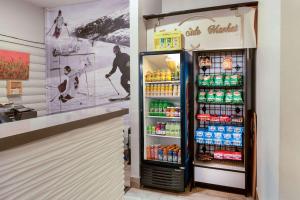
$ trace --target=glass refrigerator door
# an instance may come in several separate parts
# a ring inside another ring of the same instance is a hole
[[[144,160],[156,162],[162,162],[170,164],[181,164],[182,157],[181,140],[181,121],[180,98],[181,90],[180,69],[181,53],[171,53],[169,54],[147,55],[142,56],[143,96],[143,103],[144,117],[143,121],[144,133]]]

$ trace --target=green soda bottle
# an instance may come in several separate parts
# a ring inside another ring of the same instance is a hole
[[[159,101],[159,114],[157,115],[162,116],[164,116],[163,109],[164,102],[163,101]]]
[[[155,101],[154,106],[154,116],[159,116],[159,101]]]
[[[153,111],[154,106],[154,102],[152,100],[149,105],[149,116],[153,116],[153,115],[154,109]]]

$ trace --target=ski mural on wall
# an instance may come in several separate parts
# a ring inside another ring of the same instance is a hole
[[[114,103],[114,106],[128,107],[128,103],[130,99],[130,63],[129,48],[130,44],[129,33],[129,0],[100,0],[92,2],[65,6],[57,8],[52,8],[47,10],[46,19],[46,28],[45,32],[46,36],[47,60],[47,89],[48,107],[49,113],[55,113],[101,105],[109,105]]]

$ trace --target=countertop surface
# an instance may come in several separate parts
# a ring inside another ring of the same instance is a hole
[[[108,120],[123,115],[128,114],[128,108],[120,108],[112,106],[110,108],[106,107],[96,107],[79,110],[56,114],[39,117],[30,119],[12,122],[0,124],[0,139],[6,138],[26,133],[40,130],[61,125],[91,118],[101,116],[103,116],[102,121]]]

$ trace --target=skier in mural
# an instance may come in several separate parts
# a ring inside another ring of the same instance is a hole
[[[129,100],[130,98],[130,84],[128,83],[130,80],[130,57],[128,54],[124,53],[122,53],[119,46],[117,45],[113,47],[113,51],[116,56],[113,62],[113,66],[111,70],[108,74],[105,75],[106,78],[110,80],[109,77],[116,72],[117,68],[119,68],[119,69],[122,74],[120,82],[122,86],[128,94],[126,97],[117,99],[110,99],[111,101],[118,100]]]
[[[63,26],[66,26],[67,28],[67,23],[64,22],[64,19],[62,15],[62,11],[60,10],[59,9],[58,15],[54,21],[54,24],[56,24],[55,30],[53,34],[54,37],[58,39],[60,36]],[[67,30],[68,32],[68,29]]]
[[[82,69],[75,71],[72,70],[70,66],[65,66],[64,69],[64,80],[58,87],[59,94],[59,98],[58,98],[62,103],[66,103],[68,101],[72,99],[77,95],[80,82],[79,81],[80,76],[84,73],[86,72],[86,68],[91,65],[91,63],[88,58],[87,61],[87,63],[83,63],[83,65],[84,65]]]

